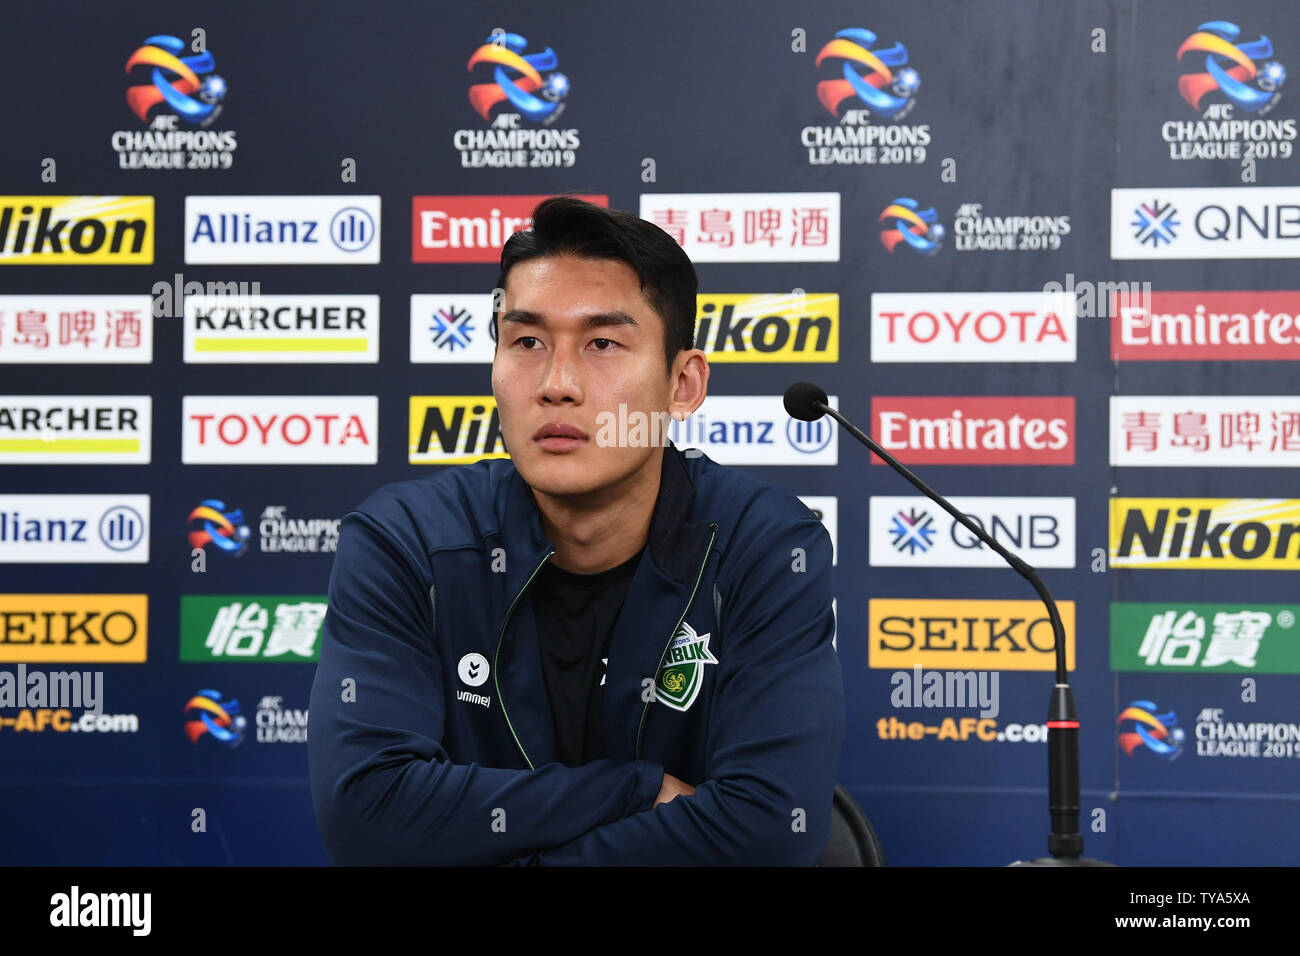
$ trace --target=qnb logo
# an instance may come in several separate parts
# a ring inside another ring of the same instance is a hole
[[[470,310],[449,305],[436,310],[430,315],[428,331],[435,346],[454,353],[458,348],[469,348],[475,328],[472,322],[473,315]]]
[[[945,227],[937,221],[937,214],[932,206],[922,210],[916,200],[906,197],[899,197],[890,202],[880,214],[879,221],[888,224],[881,232],[882,245],[892,254],[900,243],[904,242],[915,251],[928,255],[934,255],[939,249],[946,234]]]
[[[194,56],[183,57],[177,56],[186,49],[184,42],[175,36],[155,35],[146,39],[145,44],[133,52],[126,62],[125,70],[129,75],[135,67],[151,67],[150,82],[129,87],[125,96],[129,107],[142,122],[148,122],[150,110],[164,103],[179,117],[193,125],[208,125],[216,119],[227,91],[226,80],[212,72],[215,66],[212,54],[206,51]]]
[[[536,122],[553,122],[564,109],[562,102],[570,88],[568,77],[558,71],[558,58],[553,49],[547,47],[537,53],[525,54],[528,44],[525,37],[514,33],[498,33],[487,38],[486,42],[475,50],[468,61],[467,70],[472,71],[480,64],[495,64],[492,72],[493,82],[472,84],[468,93],[470,103],[483,120],[489,121],[492,107],[507,101],[524,116]]]
[[[882,118],[900,118],[914,106],[913,97],[920,85],[920,74],[909,66],[894,73],[894,68],[903,67],[908,63],[908,53],[904,44],[896,42],[892,47],[873,50],[878,35],[868,29],[850,28],[839,31],[817,54],[815,66],[820,67],[824,61],[841,61],[842,78],[823,80],[817,84],[818,99],[831,115],[839,117],[840,104],[855,97],[873,114]]]
[[[144,521],[139,512],[128,506],[120,505],[108,509],[101,518],[99,524],[99,533],[102,543],[112,551],[128,551],[137,546],[143,538]]]
[[[221,499],[205,499],[191,512],[187,519],[190,524],[200,526],[189,531],[189,541],[191,548],[205,548],[210,542],[220,551],[238,557],[247,550],[250,535],[241,508],[228,508]]]
[[[923,553],[929,550],[934,543],[936,532],[933,519],[927,512],[917,509],[904,509],[895,514],[891,520],[890,531],[891,542],[896,550],[910,554]]]
[[[187,702],[184,708],[186,717],[185,732],[195,747],[201,737],[209,736],[227,748],[237,747],[242,741],[247,729],[247,718],[241,714],[238,699],[224,699],[219,691],[206,689],[200,691]]]
[[[832,427],[830,421],[824,418],[813,422],[808,422],[791,419],[787,422],[786,431],[787,440],[793,449],[804,454],[813,454],[822,450],[828,446],[832,437]]]
[[[1156,703],[1146,700],[1137,700],[1120,712],[1117,720],[1119,745],[1130,758],[1137,749],[1144,747],[1166,760],[1173,760],[1182,752],[1185,736],[1174,710],[1159,715]]]
[[[1175,239],[1181,223],[1177,218],[1177,210],[1171,203],[1155,200],[1139,205],[1134,211],[1134,219],[1131,224],[1136,238],[1142,243],[1158,247],[1162,244],[1169,244]]]
[[[1279,98],[1278,90],[1286,80],[1286,69],[1280,62],[1268,60],[1275,53],[1269,37],[1261,35],[1258,40],[1237,44],[1241,30],[1236,24],[1226,21],[1211,21],[1202,24],[1182,43],[1177,52],[1177,60],[1182,61],[1185,54],[1204,53],[1204,71],[1182,75],[1178,81],[1179,94],[1193,109],[1201,110],[1204,97],[1215,91],[1221,92],[1233,106],[1249,112],[1266,112]],[[1264,60],[1262,68],[1256,64]]]
[[[345,252],[358,252],[368,247],[374,238],[376,231],[374,219],[366,210],[356,206],[347,206],[335,213],[330,223],[329,234],[336,247]]]

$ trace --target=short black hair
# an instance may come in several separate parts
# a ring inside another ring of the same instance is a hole
[[[664,350],[669,373],[679,350],[694,348],[698,277],[689,256],[670,235],[653,223],[625,211],[608,209],[567,194],[546,198],[535,207],[531,229],[514,233],[503,245],[496,288],[504,290],[512,266],[534,258],[561,255],[626,262],[637,273],[644,296],[665,324]],[[494,308],[493,323],[499,336],[499,311]]]

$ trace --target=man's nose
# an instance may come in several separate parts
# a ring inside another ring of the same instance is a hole
[[[545,368],[542,383],[542,397],[553,402],[568,400],[580,403],[582,399],[580,376],[580,359],[573,348],[564,344],[558,344],[553,350]]]

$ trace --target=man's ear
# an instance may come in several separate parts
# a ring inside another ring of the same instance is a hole
[[[668,407],[669,413],[675,418],[683,420],[695,411],[704,401],[707,395],[707,386],[710,370],[706,354],[699,348],[679,351],[674,364],[673,385]]]

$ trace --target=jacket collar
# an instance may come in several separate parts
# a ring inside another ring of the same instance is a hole
[[[664,448],[659,490],[646,542],[612,637],[605,689],[606,756],[618,759],[636,759],[645,706],[642,695],[643,679],[656,677],[662,656],[694,597],[715,530],[710,522],[693,519],[695,487],[682,452],[670,442]],[[524,599],[529,584],[555,548],[542,529],[540,512],[530,488],[513,466],[506,473],[501,533],[506,546],[506,609],[495,666],[498,696],[519,748],[532,768],[554,760],[553,718],[541,673],[539,637],[531,601]]]
[[[659,490],[648,534],[647,546],[656,564],[669,577],[683,586],[692,583],[698,566],[698,554],[709,537],[709,521],[691,521],[695,497],[694,483],[688,471],[684,454],[670,440],[663,451]],[[507,561],[507,581],[511,595],[518,594],[546,555],[554,550],[554,545],[543,530],[540,511],[530,487],[512,465],[504,477],[506,485],[500,532],[507,543],[509,555],[520,554],[523,561]]]

